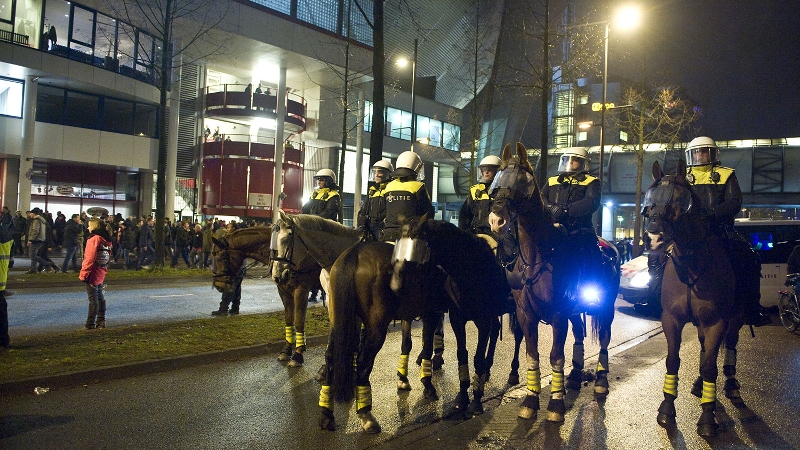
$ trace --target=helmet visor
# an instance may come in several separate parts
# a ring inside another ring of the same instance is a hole
[[[588,169],[587,164],[587,159],[576,155],[566,154],[561,156],[559,163],[558,171],[564,173],[575,173],[589,170]]]
[[[715,147],[698,147],[686,150],[686,161],[688,165],[692,166],[710,164],[718,162],[718,156],[719,150]]]

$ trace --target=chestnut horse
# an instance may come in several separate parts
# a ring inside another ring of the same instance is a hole
[[[664,398],[658,410],[657,422],[666,428],[676,424],[675,400],[678,392],[679,353],[683,327],[690,322],[696,326],[701,345],[700,377],[693,386],[692,393],[700,397],[702,412],[697,425],[697,433],[702,436],[715,436],[719,426],[715,417],[716,401],[717,359],[721,345],[725,344],[724,372],[727,378],[724,388],[726,396],[737,406],[742,404],[738,382],[735,378],[736,347],[743,322],[743,314],[735,299],[735,275],[721,240],[712,232],[708,220],[700,214],[699,201],[691,191],[687,180],[685,163],[680,160],[675,175],[664,175],[657,161],[653,166],[654,184],[647,190],[642,214],[649,219],[647,231],[650,242],[650,251],[663,253],[666,257],[661,293],[662,315],[661,320],[668,346],[664,387]]]
[[[573,322],[576,345],[573,355],[573,373],[583,362],[583,326],[578,313],[587,312],[592,316],[593,335],[598,338],[601,346],[596,374],[595,395],[603,398],[608,392],[608,346],[610,341],[615,301],[619,286],[619,258],[615,247],[600,238],[597,243],[603,255],[602,261],[597,261],[598,267],[589,267],[590,277],[574,277],[574,261],[564,257],[570,253],[567,233],[559,226],[555,226],[542,200],[533,169],[528,160],[526,148],[519,142],[516,147],[516,156],[511,154],[510,146],[506,145],[502,154],[502,164],[493,184],[494,204],[489,219],[493,232],[508,233],[515,227],[519,246],[519,254],[513,267],[507,274],[516,303],[518,321],[525,338],[528,363],[527,374],[527,393],[518,416],[529,420],[537,416],[541,389],[538,342],[538,325],[541,320],[552,325],[553,337],[550,359],[552,370],[551,396],[547,409],[547,421],[563,422],[565,411],[564,351],[569,321]]]
[[[309,291],[320,286],[320,267],[312,258],[308,257],[298,263],[284,281],[276,283],[284,307],[286,344],[278,357],[278,361],[288,361],[288,367],[301,367],[304,361],[303,354],[306,348],[304,331]],[[244,264],[246,258],[250,258],[270,266],[270,247],[271,229],[266,227],[255,227],[235,230],[219,239],[212,236],[213,246],[213,285],[219,292],[229,292],[232,288],[234,279],[242,274],[246,268]]]

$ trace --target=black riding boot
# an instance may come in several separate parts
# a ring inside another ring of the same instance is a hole
[[[648,270],[650,277],[648,285],[649,290],[648,299],[648,304],[653,304],[650,306],[661,305],[661,290],[665,263],[661,261],[666,257],[662,253],[656,252],[650,252],[648,255]]]

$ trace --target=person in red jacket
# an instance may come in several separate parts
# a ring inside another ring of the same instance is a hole
[[[105,320],[106,302],[104,297],[103,286],[104,279],[108,270],[108,266],[111,256],[111,238],[107,229],[101,220],[96,217],[88,220],[89,237],[86,243],[85,252],[79,279],[86,284],[89,303],[88,317],[85,327],[88,329],[105,328]]]

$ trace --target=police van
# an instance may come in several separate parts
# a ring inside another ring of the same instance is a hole
[[[736,219],[735,228],[751,245],[761,258],[761,305],[765,307],[776,306],[779,298],[778,291],[783,289],[787,273],[787,262],[793,247],[800,244],[800,220],[764,220]],[[649,300],[647,256],[640,256],[622,265],[620,285],[620,297],[634,305],[636,309],[649,314],[660,316],[660,305],[653,305]]]
[[[747,239],[761,258],[761,304],[765,307],[776,306],[779,298],[778,291],[786,288],[784,284],[787,273],[787,261],[794,247],[800,244],[800,221],[790,220],[762,220],[736,219],[735,226],[737,232]]]

